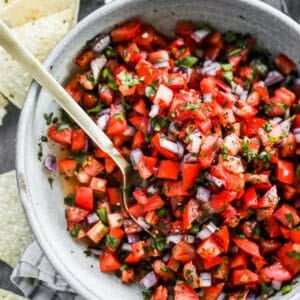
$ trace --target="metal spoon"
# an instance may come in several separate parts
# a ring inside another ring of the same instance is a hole
[[[92,120],[86,113],[72,98],[64,89],[50,74],[32,54],[22,45],[18,41],[8,27],[0,19],[0,44],[43,88],[49,92],[49,93],[56,101],[67,113],[83,130],[94,142],[94,143],[111,157],[120,169],[123,176],[123,204],[128,214],[135,223],[139,224],[136,218],[129,212],[127,202],[128,174],[129,164],[114,146],[112,142],[109,138]],[[150,231],[145,228],[143,228],[149,235],[154,236]]]

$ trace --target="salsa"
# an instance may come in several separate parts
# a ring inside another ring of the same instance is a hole
[[[112,159],[94,144],[64,112],[59,120],[49,121],[48,138],[69,151],[68,156],[57,161],[58,171],[72,183],[72,193],[65,196],[67,228],[73,238],[88,245],[86,253],[99,257],[100,271],[115,273],[125,285],[138,282],[144,286],[146,299],[165,300],[172,295],[175,300],[254,299],[257,295],[267,298],[280,290],[283,295],[289,292],[300,269],[300,117],[299,108],[300,84],[297,78],[296,64],[283,53],[272,59],[267,51],[259,48],[253,36],[230,32],[222,33],[208,26],[199,27],[188,21],[177,22],[174,39],[166,38],[150,25],[137,20],[132,20],[111,31],[110,35],[100,35],[88,43],[74,62],[80,69],[65,88],[73,98],[111,139],[118,150],[132,164],[131,172],[136,178],[127,191],[129,199],[129,212],[138,220],[138,224],[132,220],[122,204],[122,175]],[[49,156],[45,164],[48,169],[55,170],[55,157]],[[142,228],[150,230],[155,236],[148,235]]]

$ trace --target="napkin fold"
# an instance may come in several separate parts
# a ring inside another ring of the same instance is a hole
[[[37,243],[38,242],[33,242],[24,252],[20,259],[11,276],[12,282],[22,290],[25,296],[33,300],[85,300],[80,296],[76,292],[61,276],[53,267],[50,263]],[[287,6],[285,0],[263,0],[267,3],[288,14]],[[105,0],[106,4],[114,0]]]

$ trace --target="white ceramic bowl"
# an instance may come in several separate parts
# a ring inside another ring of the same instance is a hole
[[[83,253],[84,247],[71,239],[66,229],[64,214],[63,195],[59,180],[57,177],[52,190],[47,182],[48,175],[37,158],[39,137],[46,132],[46,125],[43,116],[45,112],[53,112],[58,116],[58,107],[48,94],[40,88],[37,83],[33,83],[29,91],[20,119],[17,140],[17,175],[21,199],[29,222],[38,242],[51,262],[60,274],[82,295],[88,299],[99,299],[128,300],[143,299],[139,288],[122,285],[116,277],[100,273],[97,260],[90,257],[86,258]],[[282,51],[299,63],[300,35],[300,28],[298,24],[280,12],[258,1],[252,0],[147,0],[117,0],[111,4],[104,6],[79,23],[58,45],[49,56],[44,64],[51,72],[56,79],[63,84],[74,70],[72,60],[87,41],[100,32],[107,32],[117,24],[134,17],[138,17],[154,25],[158,30],[168,34],[173,31],[177,20],[192,20],[198,23],[209,23],[221,31],[232,30],[242,32],[249,32],[258,38],[258,43],[270,49],[275,54]],[[278,296],[282,299],[300,298],[296,293],[300,291],[300,286],[285,296]],[[44,145],[44,154],[48,151]]]

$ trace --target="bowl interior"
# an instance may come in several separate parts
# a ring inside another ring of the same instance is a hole
[[[50,188],[48,181],[49,174],[43,169],[41,162],[37,159],[38,145],[41,136],[46,134],[46,123],[42,114],[52,112],[56,115],[60,114],[58,107],[49,95],[35,83],[30,88],[22,113],[19,125],[17,149],[17,170],[20,194],[29,222],[38,241],[56,269],[73,287],[87,299],[142,299],[141,292],[138,287],[128,287],[120,283],[118,279],[113,276],[100,273],[97,260],[90,257],[85,257],[84,247],[72,240],[66,230],[66,225],[64,216],[63,193],[58,176],[54,179],[53,189]],[[247,0],[194,0],[184,1],[184,6],[181,0],[137,0],[125,1],[119,0],[98,10],[78,25],[67,36],[55,49],[48,58],[45,64],[59,82],[64,83],[75,69],[72,63],[73,59],[86,42],[100,32],[108,32],[111,28],[127,19],[137,17],[154,25],[156,29],[168,35],[173,31],[177,20],[193,20],[199,24],[204,23],[210,24],[222,31],[231,30],[250,33],[257,37],[259,44],[268,48],[275,54],[282,51],[297,61],[300,37],[298,25],[287,17],[271,8],[257,1]],[[44,155],[55,150],[44,144],[43,149]],[[300,287],[285,297],[280,295],[280,299],[288,299],[300,289]]]

